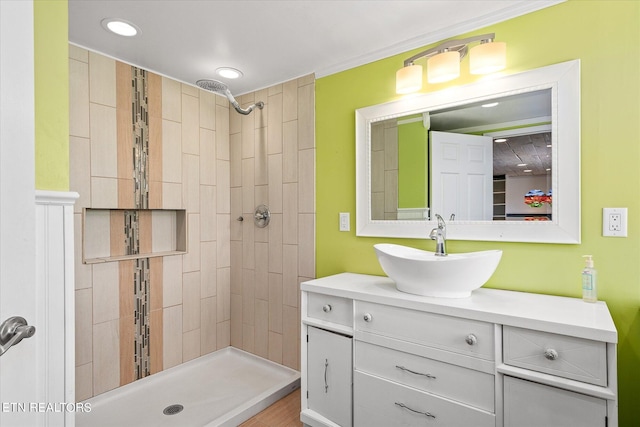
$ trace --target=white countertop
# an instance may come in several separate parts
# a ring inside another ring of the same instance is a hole
[[[470,297],[456,299],[427,297],[405,293],[398,291],[393,281],[387,277],[348,273],[343,273],[301,283],[301,290],[418,310],[512,326],[532,329],[617,344],[617,331],[605,302],[587,303],[580,299],[522,292],[480,288],[474,291]]]

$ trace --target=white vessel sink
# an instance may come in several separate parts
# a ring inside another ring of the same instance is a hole
[[[502,255],[502,250],[493,250],[474,252],[449,254],[445,256],[436,256],[435,252],[431,252],[395,244],[375,244],[374,248],[379,262],[383,270],[396,284],[397,289],[403,292],[426,296],[452,298],[462,298],[470,296],[472,291],[481,287],[488,281],[497,267]]]

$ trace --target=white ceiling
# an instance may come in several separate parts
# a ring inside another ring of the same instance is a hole
[[[312,73],[321,77],[429,44],[559,3],[565,0],[412,0],[408,1],[356,0],[291,0],[285,1],[261,0],[69,0],[69,42],[96,51],[151,71],[191,84],[199,79],[210,78],[224,81],[235,95],[250,92]],[[138,36],[131,38],[114,35],[102,28],[101,21],[105,18],[120,18],[136,24],[142,31]],[[222,66],[238,68],[245,74],[241,79],[230,81],[216,76],[213,71]]]

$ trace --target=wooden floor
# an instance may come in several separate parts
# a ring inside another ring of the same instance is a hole
[[[303,425],[300,421],[300,409],[301,407],[300,388],[291,393],[240,425],[240,427],[300,427]]]

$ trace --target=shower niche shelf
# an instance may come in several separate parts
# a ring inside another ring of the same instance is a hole
[[[83,263],[90,264],[133,259],[183,254],[187,253],[187,216],[185,210],[154,209],[88,209],[83,209],[82,234],[82,243]]]

